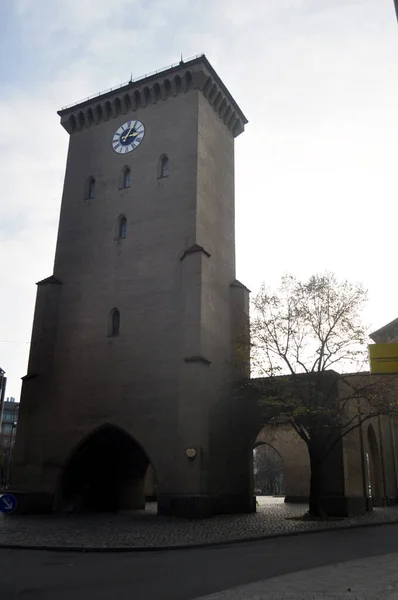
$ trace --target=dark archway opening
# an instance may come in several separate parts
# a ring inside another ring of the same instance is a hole
[[[283,496],[285,492],[284,480],[285,474],[284,463],[282,458],[278,452],[270,445],[259,441],[255,446],[253,450],[253,462],[254,494],[257,496]]]
[[[58,496],[57,510],[69,512],[114,512],[120,510],[129,510],[145,508],[145,478],[150,462],[142,447],[129,435],[116,426],[102,426],[81,443],[72,456],[64,469]]]

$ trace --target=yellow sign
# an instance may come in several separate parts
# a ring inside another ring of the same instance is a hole
[[[384,344],[372,344],[368,346],[369,353],[370,371],[372,374],[385,373],[398,373],[398,343],[386,343]]]

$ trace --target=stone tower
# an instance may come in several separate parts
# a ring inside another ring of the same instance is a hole
[[[234,138],[243,132],[246,119],[204,55],[58,111],[61,123],[70,136],[53,276],[39,281],[28,370],[24,378],[12,482],[22,510],[112,510],[142,507],[145,501],[144,485],[150,464],[156,477],[159,513],[181,516],[204,516],[221,512],[251,511],[251,442],[242,428],[243,410],[233,392],[235,381],[249,375],[246,348],[248,290],[235,279],[234,216]]]

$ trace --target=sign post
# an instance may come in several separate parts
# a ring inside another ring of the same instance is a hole
[[[0,496],[0,512],[2,512],[5,514],[9,514],[15,511],[17,507],[17,501],[16,497],[11,494],[6,493]]]

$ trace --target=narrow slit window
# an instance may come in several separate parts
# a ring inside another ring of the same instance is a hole
[[[86,198],[91,199],[93,199],[95,196],[95,187],[96,183],[94,178],[92,177],[91,176],[88,180],[87,184],[86,193]]]
[[[125,216],[121,214],[118,218],[117,222],[116,233],[116,239],[122,239],[126,238],[127,234],[127,220]]]
[[[169,174],[169,160],[167,156],[163,156],[161,159],[160,166],[160,177],[167,177]]]
[[[126,167],[123,172],[123,183],[122,187],[125,188],[131,187],[131,170],[127,167]]]
[[[114,308],[111,312],[110,314],[109,321],[108,336],[111,337],[115,337],[119,335],[120,329],[120,313],[118,309]]]

